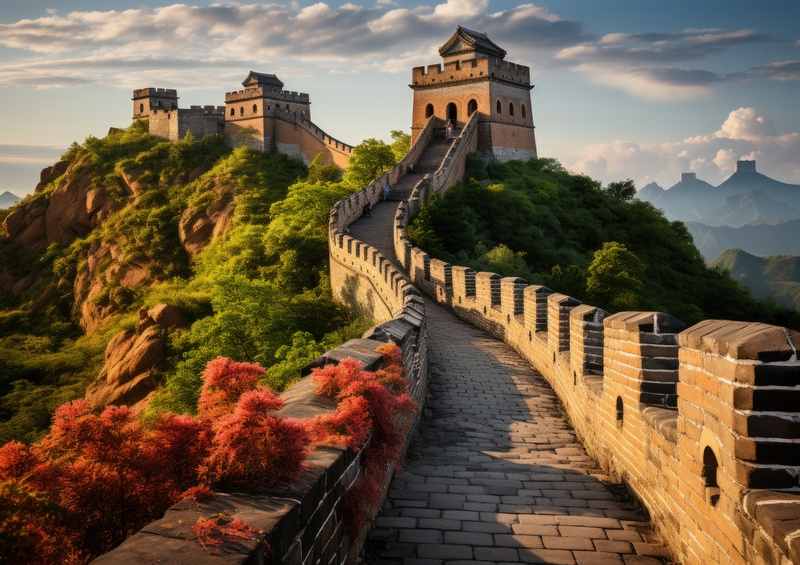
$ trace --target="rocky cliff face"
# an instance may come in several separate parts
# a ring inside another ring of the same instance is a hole
[[[85,395],[86,400],[94,407],[99,408],[110,404],[131,406],[136,411],[143,409],[158,384],[158,372],[166,356],[166,342],[168,331],[185,326],[185,320],[179,309],[166,304],[160,304],[147,310],[141,310],[137,329],[121,331],[109,341],[105,353],[104,365],[98,377],[88,388]]]
[[[33,316],[44,315],[56,301],[71,315],[71,322],[85,334],[94,334],[118,315],[128,313],[148,287],[182,271],[207,245],[227,232],[233,222],[235,185],[210,175],[198,187],[202,197],[192,200],[193,182],[208,172],[220,155],[212,155],[189,162],[156,145],[161,140],[135,139],[128,150],[123,141],[112,141],[95,154],[84,147],[42,171],[34,193],[16,206],[5,218],[0,236],[0,293]],[[107,344],[102,370],[85,395],[96,408],[112,403],[143,407],[158,382],[157,376],[165,358],[167,332],[185,324],[179,309],[165,303],[140,313],[138,328],[117,333]],[[160,237],[172,246],[167,254],[149,240]]]
[[[182,246],[190,256],[195,256],[210,243],[222,235],[230,228],[233,217],[234,207],[233,197],[230,191],[217,188],[214,192],[214,197],[210,204],[206,206],[188,208],[182,213],[179,223],[179,235]]]
[[[4,222],[5,231],[12,242],[30,249],[41,250],[53,243],[68,244],[77,237],[83,237],[96,227],[118,207],[108,196],[104,188],[93,187],[92,179],[84,157],[71,163],[62,161],[42,171],[41,180],[33,197],[25,200],[11,212]]]

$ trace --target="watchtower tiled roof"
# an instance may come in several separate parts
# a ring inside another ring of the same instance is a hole
[[[506,56],[506,51],[496,44],[484,33],[475,31],[458,25],[456,32],[440,47],[439,52],[442,57],[450,56],[464,53],[475,52],[496,57],[502,59]]]
[[[283,88],[284,84],[275,74],[260,73],[251,70],[242,84],[246,87],[257,86],[262,86],[275,87],[281,89]]]

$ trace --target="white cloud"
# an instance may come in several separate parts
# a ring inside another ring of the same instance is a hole
[[[593,82],[623,91],[633,96],[659,101],[667,101],[684,100],[706,95],[711,91],[709,84],[690,81],[681,81],[675,76],[682,71],[671,69],[661,69],[631,68],[602,64],[582,64],[574,68],[585,74]],[[666,76],[669,72],[673,76]]]
[[[0,86],[17,85],[40,88],[95,83],[129,85],[157,73],[177,87],[193,86],[198,76],[208,87],[210,68],[217,69],[219,60],[234,65],[295,73],[350,73],[362,70],[399,71],[407,60],[419,65],[436,61],[428,59],[458,23],[484,31],[501,42],[516,60],[563,66],[586,74],[589,79],[635,96],[658,100],[680,100],[709,94],[722,81],[750,79],[800,80],[800,60],[775,61],[727,75],[681,65],[736,46],[767,42],[770,38],[751,29],[694,29],[664,33],[608,33],[599,37],[585,31],[581,22],[569,20],[539,5],[527,2],[492,12],[489,0],[436,0],[410,8],[398,8],[395,0],[376,0],[376,5],[362,5],[349,1],[339,6],[320,1],[303,7],[295,0],[272,4],[243,0],[227,4],[195,5],[181,3],[133,9],[59,12],[51,10],[41,17],[0,24],[0,46],[17,51],[0,63]],[[18,66],[21,60],[33,70],[28,74]],[[86,67],[69,63],[85,59]]]
[[[758,114],[754,108],[750,107],[741,107],[731,112],[715,136],[719,138],[726,138],[736,140],[744,140],[756,142],[765,138],[774,137],[776,133],[774,126],[765,116]]]
[[[435,6],[433,13],[433,18],[442,18],[446,20],[456,20],[466,18],[471,18],[483,13],[487,10],[489,4],[488,0],[446,0],[446,2]]]
[[[735,170],[735,162],[740,159],[756,159],[761,172],[787,182],[800,183],[800,131],[778,134],[768,118],[751,107],[743,107],[732,111],[717,131],[688,138],[680,141],[645,144],[622,141],[615,141],[587,146],[576,160],[566,165],[572,170],[581,172],[606,182],[632,177],[640,187],[650,182],[657,182],[667,188],[679,180],[681,172],[694,171],[701,178],[714,184],[720,183]]]
[[[178,79],[173,85],[184,88],[193,78],[224,60],[233,65],[275,69],[303,67],[304,72],[352,72],[360,69],[397,71],[399,61],[434,62],[420,57],[432,54],[459,22],[503,38],[504,45],[551,51],[586,39],[580,23],[565,20],[543,8],[528,3],[489,14],[489,0],[444,0],[410,9],[393,7],[394,0],[378,0],[378,6],[370,7],[349,2],[337,7],[321,1],[302,7],[296,3],[243,3],[197,6],[182,4],[125,10],[54,12],[41,17],[0,24],[0,46],[19,52],[0,63],[0,86],[15,84],[43,88],[91,83],[118,84],[140,83],[151,72],[164,71],[164,79]],[[83,59],[87,65],[73,64]]]

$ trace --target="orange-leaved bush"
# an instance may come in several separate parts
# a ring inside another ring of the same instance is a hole
[[[308,435],[301,424],[277,417],[273,412],[283,404],[275,394],[256,385],[265,372],[259,365],[218,358],[208,364],[198,407],[199,417],[164,413],[146,424],[127,407],[109,406],[96,415],[84,400],[70,401],[55,410],[49,433],[33,446],[11,441],[0,448],[0,562],[51,563],[83,563],[113,547],[182,498],[207,499],[215,484],[266,485],[295,478],[309,445]]]
[[[113,547],[182,498],[201,502],[212,495],[211,488],[220,486],[256,490],[296,479],[312,443],[333,443],[359,449],[369,442],[362,454],[364,472],[346,502],[353,523],[360,525],[378,501],[389,465],[399,457],[409,413],[415,409],[403,379],[400,349],[392,345],[381,348],[385,366],[376,372],[364,371],[360,363],[351,359],[314,371],[319,393],[337,401],[337,411],[307,423],[279,416],[283,401],[270,390],[257,384],[266,371],[258,365],[219,358],[210,362],[204,372],[197,417],[167,413],[145,423],[127,407],[109,406],[96,415],[82,399],[57,407],[49,433],[33,446],[11,441],[0,448],[0,562],[81,564]],[[199,540],[207,546],[220,536],[246,538],[256,533],[238,519],[211,519],[198,521],[194,529]]]
[[[253,489],[271,486],[294,478],[301,469],[309,447],[310,438],[305,425],[299,421],[274,415],[274,411],[282,406],[282,400],[269,390],[258,388],[241,394],[232,414],[221,417],[214,424],[214,437],[209,457],[204,467],[203,476],[213,484]]]
[[[203,383],[198,402],[198,413],[201,418],[213,419],[230,413],[241,395],[246,392],[255,388],[265,373],[264,368],[255,363],[239,362],[223,357],[219,357],[207,363],[203,376]]]
[[[353,535],[363,526],[368,515],[376,510],[380,502],[382,487],[391,464],[399,459],[410,419],[409,415],[415,411],[416,405],[407,391],[407,384],[403,374],[401,349],[393,344],[386,344],[378,350],[383,355],[384,367],[374,372],[363,370],[363,365],[355,359],[346,359],[338,364],[316,369],[312,373],[317,383],[317,394],[340,400],[337,410],[333,415],[318,419],[314,426],[317,436],[324,436],[325,432],[329,433],[328,439],[336,439],[340,442],[349,435],[349,442],[343,442],[356,449],[362,445],[371,431],[370,442],[361,454],[363,471],[357,483],[347,496],[348,521]]]

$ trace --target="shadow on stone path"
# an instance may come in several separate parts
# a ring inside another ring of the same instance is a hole
[[[431,373],[429,397],[419,437],[412,443],[404,469],[397,473],[364,550],[369,565],[433,565],[478,563],[659,564],[666,553],[657,541],[639,504],[626,498],[627,491],[618,485],[608,484],[593,460],[584,451],[565,417],[555,394],[545,380],[509,346],[461,320],[440,306],[426,299]],[[397,201],[378,203],[371,216],[352,224],[350,234],[378,248],[388,259],[395,260],[392,243],[392,221]],[[403,177],[397,188],[405,192],[421,175]]]

